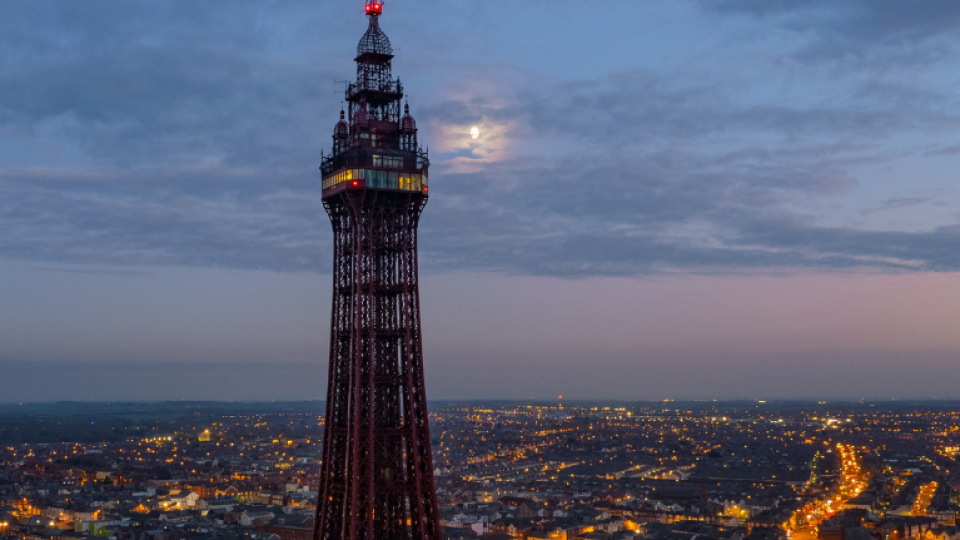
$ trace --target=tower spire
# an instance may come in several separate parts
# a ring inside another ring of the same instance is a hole
[[[383,0],[367,0],[365,11],[369,19],[369,26],[358,46],[358,57],[366,53],[371,53],[385,55],[392,55],[392,48],[389,40],[384,32],[380,29],[378,20],[382,12]]]

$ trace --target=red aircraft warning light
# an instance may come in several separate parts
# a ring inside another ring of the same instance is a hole
[[[365,13],[369,15],[378,15],[378,16],[382,14],[383,0],[367,0],[365,7]]]

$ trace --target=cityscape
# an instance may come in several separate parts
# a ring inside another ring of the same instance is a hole
[[[667,401],[638,403],[535,402],[431,403],[431,442],[441,527],[445,538],[496,540],[673,540],[680,539],[955,540],[960,446],[960,403],[706,402]],[[320,402],[251,404],[169,402],[157,404],[109,404],[11,405],[0,408],[0,537],[25,540],[75,540],[94,537],[119,540],[310,539],[313,531],[324,422]],[[101,418],[98,433],[81,429],[89,418]],[[84,440],[60,441],[62,432]]]
[[[654,0],[625,3],[496,0],[405,3],[393,0],[63,1],[8,0],[0,30],[0,540],[960,540],[960,257],[960,102],[957,98],[960,1],[905,1]]]

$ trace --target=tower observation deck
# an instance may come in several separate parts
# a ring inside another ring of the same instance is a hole
[[[391,76],[392,46],[379,26],[383,0],[367,0],[365,10],[370,23],[357,48],[357,80],[346,87],[347,108],[334,128],[332,153],[322,156],[322,198],[334,232],[334,260],[328,391],[326,400],[325,427],[314,540],[442,540],[435,492],[423,369],[418,283],[417,226],[428,197],[428,156],[418,145],[416,124],[405,105],[401,117],[402,84]]]

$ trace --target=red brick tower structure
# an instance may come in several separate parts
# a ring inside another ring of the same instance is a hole
[[[357,80],[346,88],[347,113],[342,112],[333,132],[333,152],[322,157],[322,198],[334,231],[333,291],[326,421],[314,540],[441,540],[424,385],[418,286],[417,230],[420,214],[428,199],[428,156],[418,145],[416,124],[405,105],[401,116],[402,87],[391,75],[392,47],[379,26],[383,0],[367,0],[365,8],[370,24],[357,49]]]

